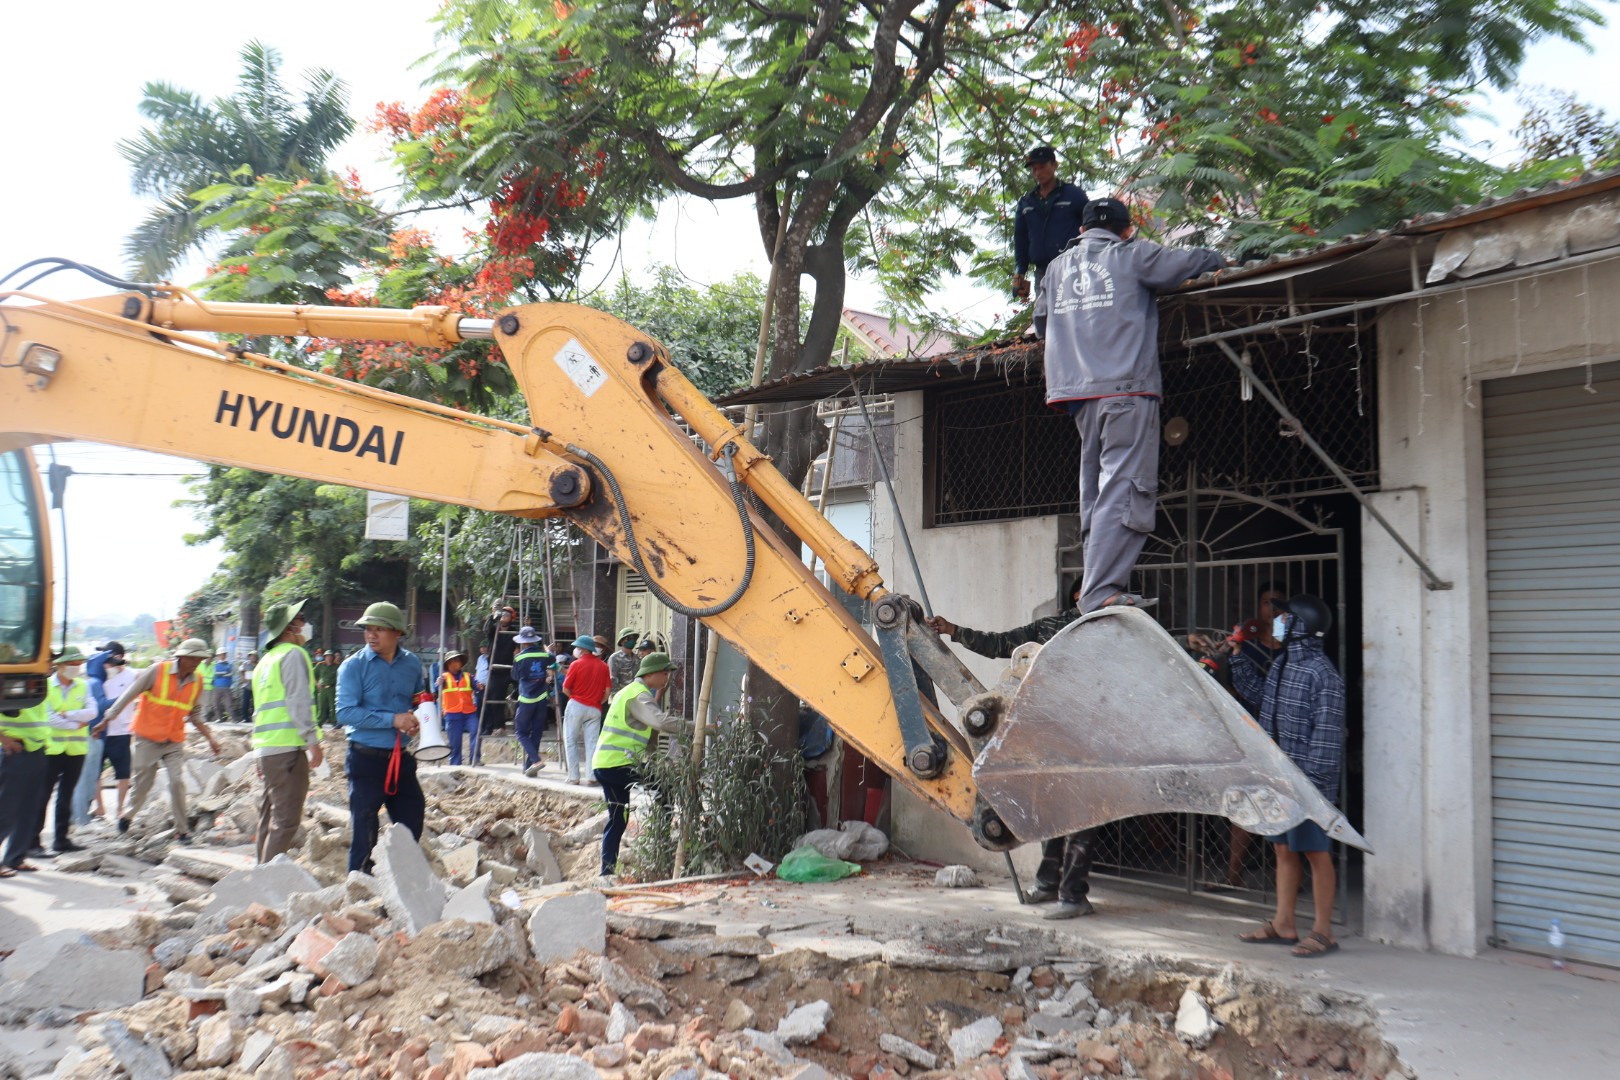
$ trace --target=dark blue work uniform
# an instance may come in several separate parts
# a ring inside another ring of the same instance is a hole
[[[1031,277],[1038,287],[1047,264],[1060,253],[1065,246],[1081,232],[1081,215],[1088,198],[1084,190],[1074,183],[1059,182],[1048,196],[1041,197],[1037,186],[1020,199],[1015,208],[1015,274]],[[1033,275],[1026,275],[1026,268],[1034,267]]]

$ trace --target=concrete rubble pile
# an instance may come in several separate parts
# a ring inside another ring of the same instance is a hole
[[[558,795],[498,774],[457,768],[423,770],[420,777],[427,800],[424,838],[436,873],[463,886],[485,873],[500,887],[550,884],[565,880],[588,881],[599,872],[598,841],[605,818],[590,794]],[[59,858],[53,868],[69,872],[98,872],[117,877],[139,876],[150,864],[164,864],[183,877],[169,882],[171,899],[181,901],[199,894],[197,878],[205,884],[219,876],[210,860],[187,857],[199,848],[251,846],[257,829],[259,786],[246,738],[222,733],[223,753],[214,761],[204,753],[187,756],[184,773],[195,842],[187,850],[174,847],[168,803],[160,791],[147,802],[128,835],[97,840],[90,850]],[[341,733],[326,734],[327,760],[314,774],[293,856],[325,885],[341,882],[346,875],[349,838],[346,783],[340,771],[345,748]]]
[[[0,1078],[174,1080],[530,1080],[537,1077],[681,1080],[850,1077],[877,1080],[926,1074],[992,1080],[1074,1080],[1094,1076],[1247,1080],[1264,1076],[1398,1076],[1402,1069],[1363,1006],[1352,1000],[1241,983],[1235,970],[1195,970],[1147,957],[1075,958],[1073,941],[1042,928],[967,929],[950,938],[919,927],[896,939],[861,934],[850,917],[829,925],[775,917],[774,924],[682,918],[681,886],[606,894],[566,879],[569,860],[594,853],[600,826],[588,803],[530,825],[544,804],[519,807],[477,778],[449,770],[425,775],[431,826],[420,844],[401,826],[386,827],[373,854],[375,873],[334,873],[322,846],[348,830],[330,803],[314,802],[300,851],[247,868],[205,848],[169,848],[155,872],[136,855],[103,854],[102,873],[144,869],[171,902],[118,931],[42,935],[0,965]],[[251,767],[203,779],[203,800],[223,797],[212,832],[233,830]],[[773,888],[748,880],[708,886],[715,893]],[[741,912],[778,905],[744,900]]]

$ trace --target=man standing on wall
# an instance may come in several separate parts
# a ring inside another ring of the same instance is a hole
[[[1031,276],[1038,289],[1047,266],[1081,230],[1081,215],[1088,196],[1078,185],[1061,181],[1057,176],[1057,157],[1054,147],[1043,145],[1031,149],[1025,159],[1036,185],[1017,202],[1015,209],[1015,272],[1013,292],[1020,299],[1029,299]]]
[[[1155,522],[1158,489],[1159,409],[1162,385],[1158,347],[1157,292],[1225,265],[1224,256],[1207,249],[1178,250],[1131,239],[1134,229],[1128,208],[1116,198],[1089,201],[1082,216],[1085,231],[1050,264],[1034,313],[1036,332],[1045,339],[1046,403],[1066,409],[1074,419],[1081,442],[1080,515],[1084,549],[1081,613],[1116,604],[1145,605],[1144,597],[1129,593],[1130,573]]]

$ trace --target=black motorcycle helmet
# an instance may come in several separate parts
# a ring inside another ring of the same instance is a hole
[[[1331,629],[1333,622],[1332,612],[1328,605],[1318,597],[1307,594],[1301,594],[1284,601],[1275,601],[1274,606],[1279,610],[1292,614],[1297,621],[1290,629],[1290,636],[1322,638]]]

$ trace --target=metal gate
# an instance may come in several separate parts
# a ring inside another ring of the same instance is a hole
[[[1561,920],[1569,956],[1610,965],[1620,964],[1620,677],[1615,666],[1620,647],[1620,363],[1558,371],[1490,380],[1483,395],[1483,448],[1490,655],[1494,932],[1496,941],[1519,949],[1546,950],[1551,919]]]
[[[1343,672],[1344,668],[1344,530],[1307,519],[1285,505],[1237,492],[1191,487],[1160,497],[1158,525],[1137,564],[1133,590],[1160,600],[1154,614],[1172,635],[1185,642],[1190,633],[1225,634],[1237,623],[1255,619],[1261,590],[1270,585],[1285,595],[1310,592],[1336,607],[1335,629],[1325,644]],[[1270,845],[1236,828],[1223,818],[1198,815],[1158,815],[1117,822],[1099,834],[1095,871],[1192,892],[1211,892],[1267,904],[1273,901]],[[1063,519],[1058,571],[1062,589],[1080,574],[1082,563],[1077,516]],[[1346,856],[1340,848],[1341,898]]]

